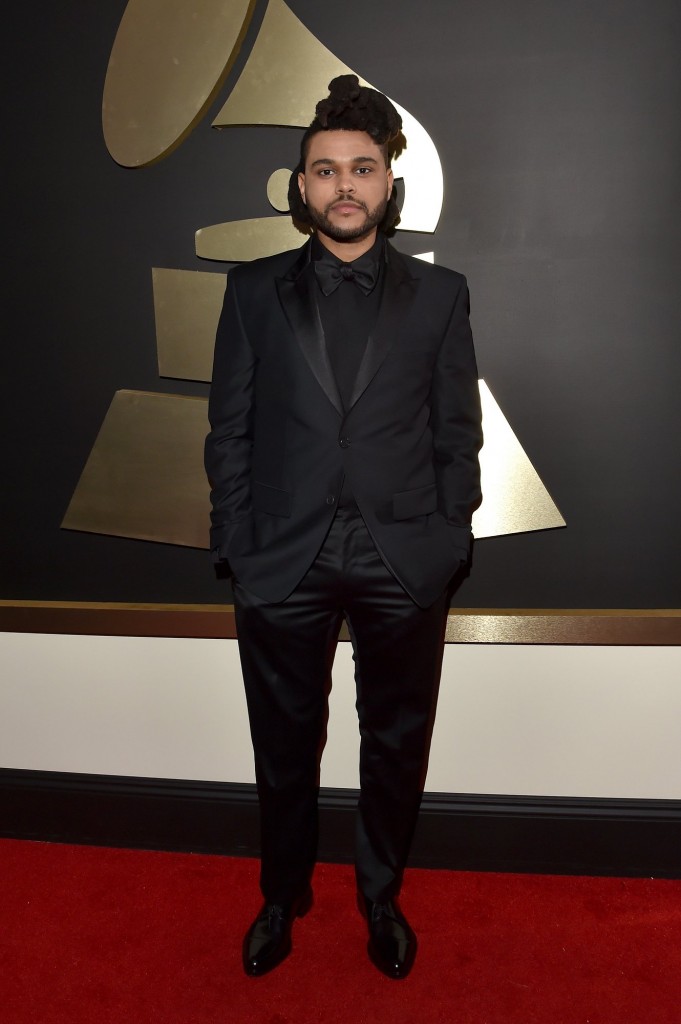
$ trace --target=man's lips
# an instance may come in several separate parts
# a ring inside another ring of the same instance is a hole
[[[343,200],[332,204],[331,209],[338,212],[349,212],[364,211],[364,207],[360,204],[347,200]]]

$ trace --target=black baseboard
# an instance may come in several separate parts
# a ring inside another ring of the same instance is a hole
[[[680,878],[681,874],[681,801],[425,794],[410,860],[411,866],[446,869]],[[258,856],[258,816],[255,790],[252,785],[0,769],[0,837],[46,841],[246,856]],[[320,795],[320,860],[346,862],[352,860],[355,791],[326,789]]]

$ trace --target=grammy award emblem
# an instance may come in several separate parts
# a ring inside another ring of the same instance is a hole
[[[112,48],[104,87],[102,117],[105,144],[114,160],[123,167],[141,169],[171,157],[216,101],[240,50],[256,4],[252,0],[129,0]],[[208,429],[206,400],[164,392],[116,391],[62,522],[64,528],[202,548],[208,548],[209,490],[203,468],[203,442]],[[356,73],[363,85],[372,85],[314,38],[282,0],[269,0],[258,34],[241,73],[211,125],[222,132],[235,125],[307,127],[313,116],[316,101],[336,75]],[[472,519],[476,539],[565,526],[565,522],[486,384],[480,381],[485,443],[481,456],[483,503]],[[155,267],[151,274],[159,376],[168,380],[210,381],[214,340],[227,274]],[[273,168],[267,183],[267,197],[275,214],[198,227],[194,239],[196,258],[236,263],[301,246],[305,238],[292,223],[286,197],[290,168]],[[416,117],[391,97],[403,120],[408,146],[392,166],[404,190],[398,233],[412,231],[435,235],[443,204],[444,174],[435,143]],[[433,251],[419,255],[433,262]]]

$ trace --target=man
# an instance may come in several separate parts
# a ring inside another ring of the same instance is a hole
[[[482,442],[476,365],[469,325],[467,289],[463,276],[397,253],[382,234],[397,218],[390,158],[402,140],[401,119],[386,97],[347,75],[334,80],[304,138],[289,194],[293,217],[315,229],[303,248],[243,265],[231,271],[216,343],[205,466],[212,485],[212,546],[216,560],[228,562],[233,575],[237,629],[254,750],[261,819],[261,886],[265,903],[243,941],[246,973],[263,975],[289,955],[293,921],[309,910],[317,840],[318,759],[325,720],[327,685],[342,617],[347,620],[354,650],[361,749],[355,862],[359,905],[368,922],[370,959],[388,977],[406,977],[414,961],[417,940],[397,901],[424,780],[432,715],[440,671],[450,581],[469,561],[471,514],[480,501],[478,451]]]

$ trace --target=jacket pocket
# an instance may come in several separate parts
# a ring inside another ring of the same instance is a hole
[[[285,517],[291,517],[291,494],[287,491],[264,484],[253,480],[251,492],[252,505],[255,510],[276,516]]]
[[[419,488],[397,493],[393,497],[393,516],[396,521],[430,514],[436,511],[437,505],[437,492],[435,484],[431,484]]]

